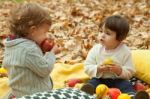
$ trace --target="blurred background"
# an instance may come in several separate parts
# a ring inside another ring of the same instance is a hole
[[[97,40],[97,36],[99,32],[99,25],[105,17],[110,15],[117,14],[124,16],[129,21],[130,25],[130,32],[128,36],[124,42],[132,49],[150,49],[150,0],[0,0],[0,66],[2,63],[4,48],[2,42],[6,36],[10,33],[8,29],[8,23],[9,13],[13,7],[14,8],[17,4],[23,3],[34,2],[41,4],[49,9],[51,18],[52,18],[52,25],[48,33],[53,36],[58,44],[62,47],[62,51],[61,53],[57,55],[57,62],[72,64],[76,63],[83,62],[90,48],[96,43],[98,43]]]

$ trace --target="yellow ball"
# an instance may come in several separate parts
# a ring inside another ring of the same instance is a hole
[[[125,94],[120,94],[117,99],[131,99],[131,97],[127,94],[123,93]]]
[[[3,74],[7,74],[7,70],[3,68],[0,68],[0,73]]]
[[[106,95],[108,93],[108,89],[109,89],[105,84],[101,84],[97,86],[96,89],[96,94],[102,96]]]

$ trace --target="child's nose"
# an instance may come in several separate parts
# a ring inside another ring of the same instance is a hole
[[[101,33],[100,36],[100,38],[104,38],[105,37],[105,33]]]

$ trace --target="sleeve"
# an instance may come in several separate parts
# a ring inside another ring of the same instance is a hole
[[[122,72],[120,76],[117,77],[119,78],[126,79],[130,79],[135,73],[135,69],[132,62],[131,54],[129,51],[128,56],[127,54],[124,60],[124,65],[122,67]]]
[[[27,52],[25,59],[25,63],[28,68],[38,75],[42,77],[48,76],[52,70],[56,59],[53,53],[49,52],[47,52],[44,56],[37,51],[35,50],[31,50]]]
[[[84,63],[85,72],[92,78],[92,77],[96,77],[97,75],[97,68],[96,55],[96,49],[97,51],[96,47],[93,47],[89,52],[86,59]]]

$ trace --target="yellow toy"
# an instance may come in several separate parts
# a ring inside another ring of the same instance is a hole
[[[114,63],[112,58],[110,57],[109,57],[105,59],[102,64],[105,65],[113,64]]]
[[[0,68],[0,73],[3,74],[7,74],[7,70],[3,68]]]
[[[108,89],[109,89],[105,84],[101,84],[96,87],[96,91],[97,99],[100,99],[108,93]]]
[[[3,68],[0,68],[0,77],[6,77],[7,75],[7,70]]]
[[[124,94],[120,94],[117,99],[131,99],[131,98],[128,94],[122,93]]]

